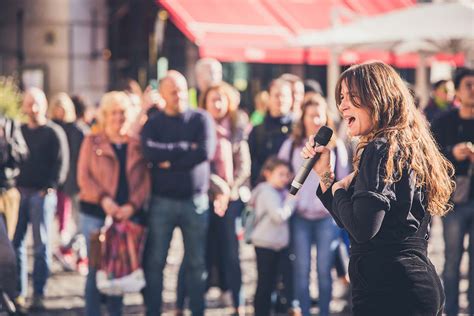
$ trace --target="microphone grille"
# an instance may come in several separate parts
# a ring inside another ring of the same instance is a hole
[[[314,138],[315,143],[317,143],[323,146],[326,146],[329,142],[332,136],[333,132],[330,128],[326,126],[322,126],[317,133]]]

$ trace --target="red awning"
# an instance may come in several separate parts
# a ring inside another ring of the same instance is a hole
[[[288,42],[293,36],[330,27],[334,22],[347,23],[359,16],[380,14],[416,4],[416,0],[298,0],[157,0],[170,14],[171,20],[189,39],[198,45],[200,57],[213,57],[226,62],[236,61],[287,64],[303,64],[324,65],[328,63],[330,52],[326,49],[314,49],[290,48]],[[346,65],[376,59],[390,63],[400,67],[415,67],[418,59],[416,54],[394,55],[387,51],[345,51],[340,58],[340,63]],[[441,59],[449,59],[459,65],[463,60],[462,55],[450,56],[442,55]]]
[[[187,37],[198,45],[201,56],[214,57],[223,61],[236,61],[278,63],[303,63],[303,50],[298,48],[288,48],[288,41],[293,36],[292,32],[273,15],[268,10],[262,2],[257,0],[202,0],[198,1],[192,0],[159,0],[158,2],[169,12],[172,20],[175,24]]]

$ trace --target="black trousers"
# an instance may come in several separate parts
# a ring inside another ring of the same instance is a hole
[[[285,268],[289,268],[291,264],[289,257],[288,247],[279,251],[275,251],[270,249],[255,247],[258,277],[254,303],[255,315],[264,316],[270,315],[272,305],[271,302],[271,295],[275,288],[277,280],[279,267]]]
[[[396,245],[396,249],[386,249],[361,251],[357,249],[351,252],[349,267],[349,271],[352,287],[353,316],[383,315],[390,316],[397,316],[401,315],[408,316],[422,315],[431,316],[442,315],[445,298],[441,282],[435,270],[426,253],[426,241],[422,240],[400,247]]]
[[[18,295],[17,287],[18,282],[17,277],[16,256],[14,251],[10,240],[9,240],[5,223],[3,216],[0,213],[0,295],[2,291],[8,295],[12,300]]]
[[[240,216],[244,206],[243,201],[237,200],[230,203],[228,208],[224,217],[219,217],[213,210],[211,205],[210,221],[206,256],[208,273],[209,273],[208,282],[208,286],[219,286],[222,291],[230,290],[232,295],[233,303],[235,308],[245,305],[244,299],[241,295],[242,277],[239,253],[239,243],[236,231],[236,219]]]

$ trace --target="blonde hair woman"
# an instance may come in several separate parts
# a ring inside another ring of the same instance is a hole
[[[119,221],[128,219],[137,214],[141,210],[150,190],[150,178],[146,163],[142,155],[139,141],[127,136],[129,98],[124,92],[114,92],[105,93],[101,101],[98,112],[98,124],[100,128],[99,133],[85,137],[80,152],[78,166],[78,181],[80,189],[81,217],[81,229],[87,241],[88,253],[90,246],[90,234],[103,226],[105,217],[108,215]],[[86,306],[85,315],[100,315],[100,296],[95,283],[96,269],[91,267],[87,277],[85,293]],[[122,297],[109,296],[107,300],[108,310],[111,315],[121,315]]]
[[[445,215],[451,208],[449,200],[455,184],[452,180],[453,166],[440,152],[430,133],[426,120],[416,108],[412,96],[403,81],[393,68],[381,62],[372,62],[351,67],[342,74],[336,86],[336,99],[339,110],[348,126],[351,135],[360,137],[355,159],[355,172],[335,184],[330,166],[329,149],[321,146],[314,149],[312,140],[308,142],[302,152],[303,158],[311,157],[317,152],[323,153],[313,169],[321,179],[317,194],[340,226],[346,228],[350,235],[351,247],[349,270],[352,287],[353,315],[441,315],[444,304],[443,288],[434,267],[427,256],[427,244],[431,215]]]

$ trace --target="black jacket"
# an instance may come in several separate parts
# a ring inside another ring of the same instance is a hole
[[[69,149],[69,167],[67,175],[65,180],[62,186],[60,187],[63,192],[70,196],[76,195],[79,191],[79,187],[77,181],[77,166],[79,153],[82,142],[84,138],[89,132],[90,130],[88,126],[84,124],[80,124],[75,122],[71,123],[68,123],[53,121],[57,124],[62,127],[66,135]]]
[[[18,123],[0,115],[0,189],[8,189],[15,186],[15,180],[19,173],[19,165],[27,159],[28,155],[28,148],[22,134],[21,129]]]
[[[260,171],[266,159],[272,155],[277,155],[283,143],[291,133],[292,124],[293,122],[291,116],[273,117],[268,114],[265,118],[263,123],[254,127],[249,136],[249,140],[248,140],[252,162],[251,163],[251,182],[252,186],[256,186],[260,173]]]
[[[456,176],[461,175],[467,175],[469,169],[470,163],[468,159],[461,161],[456,160],[453,155],[453,148],[457,143],[468,142],[474,143],[474,119],[462,119],[459,115],[459,109],[454,109],[441,116],[432,123],[432,130],[435,138],[439,145],[441,151],[453,164],[455,168],[455,172]],[[471,187],[470,198],[474,198],[474,174],[471,179]]]

